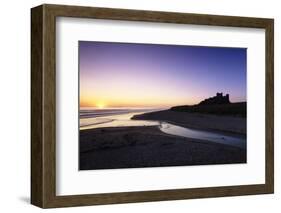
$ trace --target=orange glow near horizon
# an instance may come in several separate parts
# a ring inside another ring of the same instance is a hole
[[[199,102],[201,100],[192,99],[186,100],[188,99],[183,99],[180,97],[171,97],[169,100],[164,96],[152,94],[150,96],[146,97],[142,97],[138,95],[126,97],[125,96],[121,94],[120,96],[103,98],[91,96],[87,96],[81,97],[80,102],[80,107],[95,107],[101,109],[105,108],[118,107],[170,107],[178,105],[195,104]]]
[[[177,84],[171,84],[170,79],[158,79],[157,81],[149,76],[134,76],[128,72],[127,75],[113,76],[104,80],[94,76],[80,79],[80,107],[94,107],[99,108],[124,107],[156,107],[154,108],[163,107],[170,107],[179,105],[196,104],[205,98],[204,93],[200,88],[191,88],[187,91],[182,89],[183,85],[185,82]],[[138,71],[138,75],[141,75],[142,71]],[[192,94],[198,94],[195,96]],[[141,80],[136,80],[137,79],[143,79]]]

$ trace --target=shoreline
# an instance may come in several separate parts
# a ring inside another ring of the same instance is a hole
[[[110,127],[82,130],[80,130],[79,155],[79,170],[102,169],[135,168],[172,166],[203,165],[219,164],[240,163],[246,163],[246,150],[228,145],[177,136],[167,134],[163,132],[156,126],[139,126],[135,127]]]

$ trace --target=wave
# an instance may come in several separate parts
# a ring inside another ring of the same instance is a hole
[[[109,123],[114,121],[114,119],[105,119],[101,120],[94,120],[96,121],[91,120],[91,122],[85,123],[80,124],[80,127],[85,127],[89,126],[102,124]]]
[[[141,108],[135,109],[127,109],[121,108],[119,109],[92,109],[80,110],[80,118],[91,118],[100,117],[116,115],[123,114],[139,112],[151,111],[151,109],[139,109]]]

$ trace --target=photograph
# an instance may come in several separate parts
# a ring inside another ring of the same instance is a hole
[[[79,105],[79,166],[79,170],[115,169],[178,166],[190,166],[247,163],[247,48],[233,47],[200,46],[168,44],[128,43],[93,41],[78,41]]]

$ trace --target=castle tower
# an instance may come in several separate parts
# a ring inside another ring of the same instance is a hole
[[[225,97],[227,102],[231,102],[229,100],[229,94],[226,94]]]
[[[223,93],[216,93],[217,98],[218,97],[222,97],[223,95]]]

